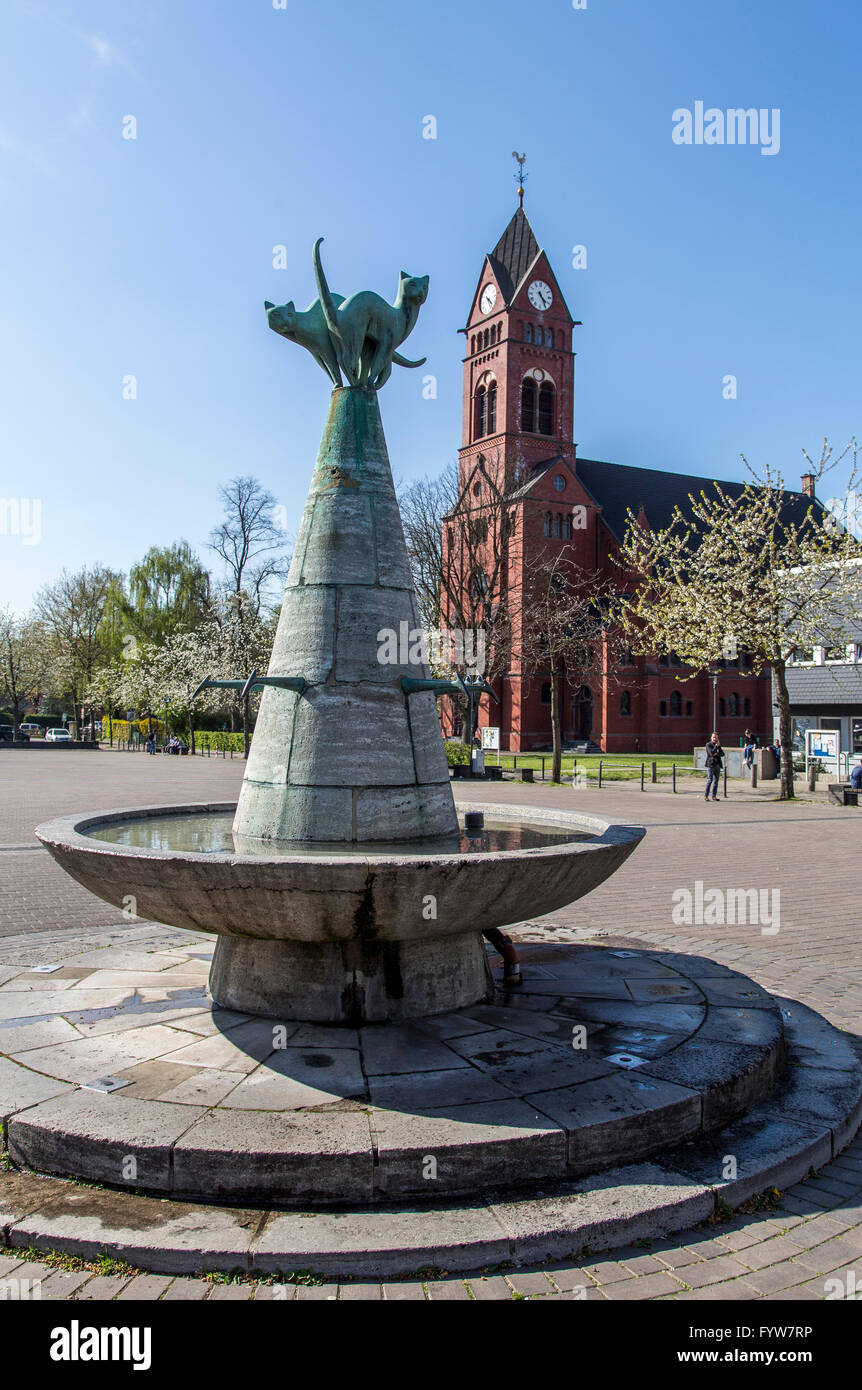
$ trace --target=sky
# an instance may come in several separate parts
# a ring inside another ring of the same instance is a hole
[[[125,571],[151,547],[185,537],[211,565],[207,536],[220,517],[219,485],[251,472],[275,495],[290,533],[298,524],[326,411],[328,381],[308,354],[267,330],[263,301],[313,301],[312,243],[321,234],[329,285],[344,294],[371,288],[393,299],[400,270],[430,277],[429,296],[405,351],[429,360],[419,372],[396,370],[380,396],[394,476],[403,482],[443,469],[460,446],[462,328],[481,269],[517,205],[513,149],[527,153],[526,211],[577,320],[576,439],[582,456],[722,478],[743,477],[742,452],[756,466],[777,465],[795,487],[808,452],[862,434],[859,235],[862,192],[858,79],[862,7],[833,0],[531,0],[435,0],[434,4],[324,0],[4,0],[0,12],[0,499],[0,603],[23,613],[60,571],[98,562]],[[672,133],[698,101],[708,108],[768,111],[772,144],[677,144]],[[436,398],[423,395],[424,374],[436,377]],[[586,247],[586,267],[573,267],[573,247]]]

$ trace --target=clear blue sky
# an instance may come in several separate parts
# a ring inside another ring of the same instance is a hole
[[[862,7],[839,0],[589,0],[585,11],[564,0],[435,0],[435,4],[289,0],[282,11],[269,0],[5,0],[0,37],[0,239],[4,292],[0,361],[1,496],[43,499],[41,543],[0,535],[0,601],[26,610],[36,588],[61,570],[98,560],[124,570],[149,547],[184,536],[200,550],[219,513],[217,485],[239,473],[256,473],[298,522],[325,410],[328,384],[309,356],[267,331],[262,300],[312,300],[311,243],[321,233],[332,288],[394,293],[399,269],[430,276],[430,295],[407,351],[427,357],[440,385],[437,400],[422,400],[420,374],[397,370],[381,396],[394,473],[404,479],[441,469],[459,446],[462,327],[481,266],[515,208],[513,148],[528,152],[527,211],[578,319],[577,438],[583,455],[720,477],[740,476],[739,453],[782,465],[793,484],[801,471],[800,447],[860,434],[860,58]],[[781,108],[781,150],[772,158],[749,146],[676,146],[671,137],[673,111],[702,99],[707,106]],[[571,269],[572,245],[587,245],[588,269]],[[722,377],[738,376],[738,400],[722,399]],[[122,400],[123,375],[136,375],[138,400]],[[286,245],[288,269],[272,269],[272,247]],[[422,139],[423,116],[437,116],[438,139]],[[122,139],[124,116],[137,117],[138,139]]]

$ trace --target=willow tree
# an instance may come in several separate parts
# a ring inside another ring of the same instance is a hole
[[[720,662],[728,650],[749,653],[753,675],[771,668],[779,720],[782,800],[793,798],[792,733],[786,669],[795,649],[846,646],[862,609],[862,544],[814,496],[815,482],[846,459],[849,470],[848,493],[858,480],[858,446],[854,438],[836,456],[826,440],[816,462],[803,450],[811,480],[810,495],[786,491],[781,472],[771,467],[757,474],[743,457],[750,476],[734,496],[717,483],[675,510],[668,526],[652,531],[629,512],[626,538],[615,559],[626,573],[628,592],[620,616],[632,649],[644,655],[675,652],[690,669],[688,680]]]

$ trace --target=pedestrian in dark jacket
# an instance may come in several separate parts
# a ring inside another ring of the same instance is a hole
[[[725,755],[717,732],[713,731],[711,739],[706,745],[706,760],[707,782],[704,800],[709,800],[711,790],[713,802],[718,800],[718,793],[719,779],[724,762]]]

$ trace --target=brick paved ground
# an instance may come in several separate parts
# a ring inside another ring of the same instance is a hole
[[[855,874],[862,829],[862,812],[802,800],[789,806],[731,789],[729,801],[705,805],[693,780],[683,794],[639,792],[635,786],[586,791],[544,785],[466,784],[456,790],[460,799],[576,808],[648,826],[646,841],[619,873],[587,898],[553,917],[575,935],[695,952],[742,970],[775,994],[799,998],[856,1038],[862,1031],[862,916]],[[85,1270],[68,1273],[0,1256],[0,1277],[43,1277],[42,1298],[253,1298],[492,1299],[526,1297],[609,1299],[821,1299],[862,1281],[862,1139],[858,1138],[834,1164],[786,1193],[776,1209],[746,1216],[567,1266],[393,1283],[296,1286],[208,1283],[204,1280],[143,1275],[105,1277]],[[32,832],[38,820],[73,811],[158,802],[228,799],[235,795],[244,765],[237,760],[164,760],[117,753],[51,755],[22,752],[0,754],[0,935],[121,925],[120,915],[73,884],[35,845]],[[672,892],[693,887],[697,878],[708,888],[761,888],[780,891],[780,931],[762,936],[760,926],[674,926]],[[525,939],[545,939],[546,923],[525,925]]]

